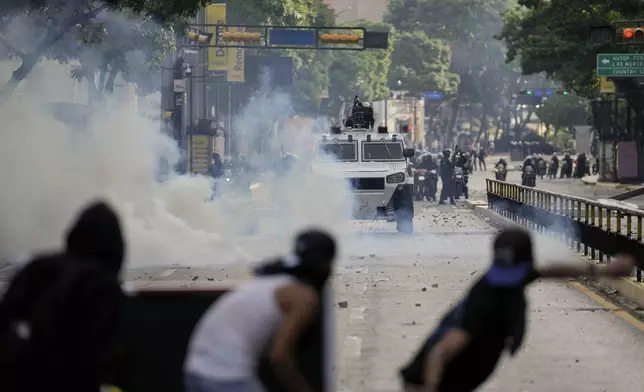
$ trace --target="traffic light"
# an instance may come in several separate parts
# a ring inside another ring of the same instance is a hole
[[[558,88],[556,91],[556,93],[557,95],[568,96],[569,94],[570,93],[562,88]]]
[[[213,33],[207,33],[196,30],[197,31],[191,31],[187,32],[186,36],[190,44],[199,45],[209,45],[214,35]]]
[[[360,42],[361,36],[357,34],[327,34],[329,33],[320,35],[320,40],[322,43],[341,44],[356,44]]]
[[[644,28],[640,27],[627,27],[622,30],[622,38],[624,43],[636,42],[640,43],[644,43]]]
[[[524,88],[520,90],[516,100],[516,104],[521,105],[539,105],[544,97],[543,95],[544,93],[543,89],[528,88]]]
[[[261,33],[245,32],[223,32],[221,38],[222,41],[229,42],[259,42],[263,39]]]

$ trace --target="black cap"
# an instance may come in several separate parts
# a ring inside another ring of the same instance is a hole
[[[314,229],[304,231],[297,235],[294,246],[294,254],[298,256],[302,264],[305,264],[310,262],[331,261],[336,257],[336,244],[331,235],[323,231]]]
[[[513,228],[504,230],[498,234],[494,242],[493,248],[494,254],[493,264],[486,274],[487,281],[494,286],[501,287],[522,287],[533,265],[532,242],[529,232],[525,230],[517,228]]]
[[[495,239],[493,247],[495,259],[495,263],[500,263],[506,265],[509,263],[533,262],[533,248],[532,241],[529,231],[519,228],[509,228],[501,231]],[[508,254],[512,254],[512,261],[508,260]]]
[[[120,221],[116,213],[105,202],[94,202],[83,210],[70,230],[67,235],[67,253],[81,258],[85,258],[97,261],[118,272],[121,268],[125,255],[125,245],[121,228]]]

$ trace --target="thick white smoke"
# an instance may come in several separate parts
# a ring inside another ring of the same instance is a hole
[[[186,265],[212,265],[243,261],[243,255],[228,239],[239,236],[239,230],[255,224],[258,214],[264,214],[258,233],[289,237],[297,230],[307,226],[319,226],[336,232],[348,218],[351,197],[346,183],[308,172],[305,158],[287,179],[277,179],[269,172],[256,180],[264,190],[273,188],[271,202],[259,200],[251,207],[247,202],[229,198],[211,201],[212,183],[206,177],[174,175],[162,184],[158,180],[161,161],[176,161],[179,156],[173,141],[161,133],[159,123],[140,116],[132,106],[122,105],[117,109],[95,111],[83,131],[70,129],[48,112],[42,98],[72,81],[61,79],[40,84],[36,95],[16,97],[0,108],[3,139],[0,145],[0,179],[3,189],[0,205],[0,259],[13,260],[20,254],[60,246],[64,232],[79,209],[94,198],[107,198],[117,207],[123,219],[128,241],[128,261],[130,266],[181,264]],[[276,119],[293,114],[287,96],[264,93],[254,99],[247,110],[237,119],[236,125],[250,139],[274,125]],[[275,154],[283,144],[295,142],[296,153],[311,151],[310,140],[278,132],[271,140],[271,147],[267,153]],[[262,171],[269,168],[275,160],[250,153],[249,159]],[[313,129],[299,129],[300,136],[312,133]]]

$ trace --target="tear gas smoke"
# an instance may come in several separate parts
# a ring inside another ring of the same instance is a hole
[[[533,221],[538,220],[547,224],[541,232],[531,229],[534,255],[538,264],[546,264],[554,262],[562,262],[579,263],[579,259],[567,244],[565,240],[576,239],[580,236],[578,230],[573,224],[564,220],[554,220],[538,210],[532,209],[525,206],[519,206],[505,202],[496,202],[495,210],[501,213],[508,218],[515,219],[518,217],[528,217],[532,216]],[[542,214],[541,219],[536,219],[540,216],[532,214]],[[527,229],[527,226],[519,225],[522,227]]]
[[[259,190],[273,188],[272,199],[250,203],[223,191],[221,196],[211,200],[213,184],[209,178],[171,174],[163,183],[158,181],[161,161],[175,163],[180,155],[173,141],[159,131],[159,123],[139,116],[134,106],[126,103],[116,109],[92,112],[84,129],[75,131],[54,118],[50,111],[44,110],[43,98],[72,85],[72,80],[62,79],[39,81],[38,95],[16,96],[0,108],[3,136],[0,146],[0,181],[4,188],[0,206],[0,259],[13,260],[20,254],[60,246],[64,231],[80,208],[94,198],[106,198],[120,211],[127,237],[129,266],[162,265],[213,265],[247,261],[229,239],[237,237],[243,228],[257,226],[258,213],[267,215],[259,226],[260,233],[288,238],[284,243],[290,245],[290,238],[295,231],[306,226],[318,226],[336,232],[346,220],[351,204],[348,183],[306,171],[306,160],[302,158],[288,178],[278,178],[270,172],[282,146],[288,145],[292,152],[301,154],[313,149],[309,142],[313,129],[298,129],[295,136],[275,127],[277,120],[293,114],[288,96],[261,91],[235,121],[236,126],[244,135],[243,140],[250,142],[262,139],[269,141],[261,154],[250,150],[247,155],[262,175],[253,179],[252,183],[260,183]],[[47,67],[63,67],[49,62]],[[257,212],[258,206],[267,211]]]

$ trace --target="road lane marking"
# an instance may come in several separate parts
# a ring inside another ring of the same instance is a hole
[[[362,341],[360,337],[356,336],[348,336],[344,341],[344,356],[349,357],[361,357],[361,349]]]
[[[599,295],[595,293],[588,288],[582,284],[578,282],[568,282],[569,285],[587,296],[604,308],[609,311],[613,313],[629,324],[641,331],[644,332],[644,323],[633,316],[629,312],[624,309],[605,299]]]
[[[353,307],[350,312],[350,315],[351,319],[361,320],[364,319],[364,313],[366,309],[365,307]]]
[[[167,277],[171,275],[178,270],[176,269],[167,269],[159,276],[163,277]]]

